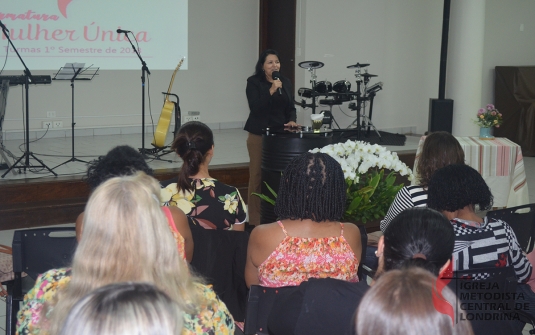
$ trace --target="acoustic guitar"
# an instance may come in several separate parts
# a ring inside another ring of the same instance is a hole
[[[165,145],[165,141],[170,124],[173,111],[175,107],[175,102],[169,100],[169,97],[176,74],[180,68],[185,58],[184,56],[178,64],[172,76],[167,93],[165,96],[165,100],[157,126],[154,134],[154,138],[152,144],[153,145],[158,148],[163,148]]]

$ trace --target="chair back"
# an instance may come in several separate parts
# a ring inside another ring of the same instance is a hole
[[[21,273],[24,272],[35,281],[39,274],[43,273],[51,269],[64,267],[70,265],[77,245],[75,227],[66,227],[64,228],[43,228],[23,230],[16,230],[13,237],[12,248],[14,280],[7,285],[8,291],[8,296],[6,300],[6,334],[9,335],[15,334],[16,317],[18,312],[20,303],[23,299],[24,293]]]
[[[487,212],[487,217],[504,221],[511,226],[523,251],[529,253],[533,250],[535,243],[535,204],[529,204],[520,206],[497,210]]]
[[[219,297],[226,305],[233,317],[237,321],[243,321],[245,317],[245,308],[247,296],[247,287],[245,281],[245,266],[249,233],[247,232],[205,229],[197,225],[190,224],[194,245],[194,252],[192,260],[190,264],[194,271],[205,279],[207,283],[213,285],[213,289]]]
[[[265,287],[258,285],[251,285],[247,301],[247,308],[245,320],[244,331],[244,335],[267,335],[268,331],[267,327],[269,314],[276,300],[285,293],[296,288],[293,286],[274,288]]]
[[[50,269],[64,267],[70,264],[77,244],[75,227],[68,227],[66,228],[45,228],[25,230],[17,230],[14,234],[12,247],[13,261],[13,272],[26,272],[34,281],[38,275]]]

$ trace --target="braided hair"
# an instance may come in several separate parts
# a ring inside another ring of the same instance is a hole
[[[329,221],[339,221],[344,213],[346,202],[346,186],[343,172],[339,163],[330,156],[323,153],[311,153],[307,152],[293,159],[286,168],[281,177],[278,194],[274,210],[279,219],[290,219],[295,220],[310,219],[316,222]]]
[[[85,179],[86,181],[93,190],[103,182],[113,177],[132,175],[139,171],[143,171],[148,175],[153,175],[153,171],[148,165],[142,155],[135,149],[126,145],[120,145],[110,150],[105,156],[101,156],[97,159],[90,162],[87,171]]]
[[[177,153],[183,160],[183,164],[180,170],[178,178],[178,189],[192,191],[193,187],[189,181],[189,177],[198,173],[200,166],[206,160],[207,152],[214,146],[213,134],[210,128],[204,123],[196,121],[192,121],[186,123],[180,127],[178,133],[171,146],[171,149]]]

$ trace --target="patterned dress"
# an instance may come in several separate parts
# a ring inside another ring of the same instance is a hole
[[[45,335],[49,333],[40,327],[41,312],[46,302],[50,302],[59,291],[67,286],[71,278],[71,269],[67,268],[50,270],[39,276],[34,287],[25,295],[22,309],[18,313],[16,333],[21,335],[32,334]],[[184,313],[184,327],[181,335],[206,334],[234,334],[234,322],[232,317],[225,304],[219,300],[212,288],[208,286],[197,284],[197,286],[202,295],[209,304],[201,307],[200,311],[195,315]],[[47,318],[51,315],[47,313]]]
[[[310,278],[333,278],[353,282],[358,282],[357,274],[359,263],[353,251],[343,235],[343,226],[341,222],[341,236],[333,237],[315,238],[289,237],[281,221],[277,222],[286,236],[273,252],[258,268],[260,285],[270,287],[296,286]]]
[[[201,226],[206,229],[216,229],[225,230],[230,228],[232,224],[243,224],[246,219],[246,207],[238,190],[234,187],[222,183],[215,179],[211,178],[190,179],[194,190],[188,191],[179,190],[177,185],[178,177],[174,179],[162,182],[162,187],[160,195],[160,200],[163,206],[175,206],[179,208]]]

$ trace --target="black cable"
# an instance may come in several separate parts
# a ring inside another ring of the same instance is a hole
[[[0,76],[4,70],[5,67],[7,63],[7,61],[9,50],[9,41],[7,41],[6,52],[5,60],[2,68],[0,71]]]
[[[153,120],[151,104],[150,91],[150,75],[147,75],[147,94],[149,105],[149,113],[151,121],[153,134],[153,138],[154,140],[155,129],[154,120]]]
[[[147,73],[147,94],[149,105],[149,116],[150,116],[153,133],[153,137],[154,139],[155,129],[154,120],[153,120],[151,104],[150,93],[150,75],[151,74]],[[137,49],[139,54],[141,54],[141,50],[140,49],[139,44],[135,35],[133,32],[130,32],[134,39],[136,43]],[[142,125],[142,127],[145,127],[145,125]],[[145,129],[141,130],[144,131],[144,130]]]
[[[28,144],[36,142],[44,137],[47,133],[50,127],[51,126],[48,126],[44,134],[39,138],[35,140],[29,142]],[[21,146],[25,144],[25,142],[20,145],[19,146],[19,150],[24,153],[24,152],[21,148]]]

